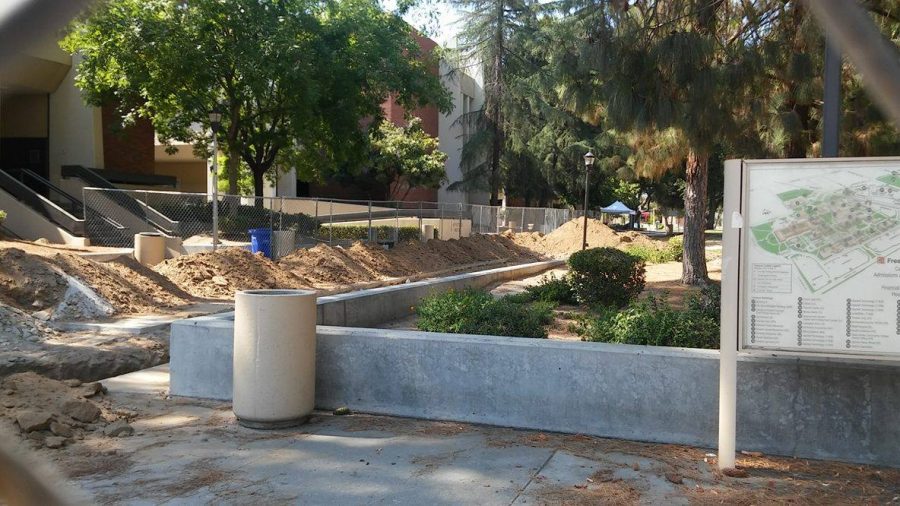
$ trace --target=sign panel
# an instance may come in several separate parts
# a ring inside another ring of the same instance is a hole
[[[741,341],[742,348],[873,355],[900,355],[900,160],[879,159],[869,160],[763,161],[745,161],[743,167],[743,223],[741,265],[742,318]]]

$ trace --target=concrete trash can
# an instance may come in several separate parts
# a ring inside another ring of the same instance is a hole
[[[289,254],[294,251],[295,248],[296,232],[292,230],[276,230],[272,232],[272,250],[273,258],[280,258]]]
[[[434,233],[435,229],[434,225],[427,224],[423,224],[421,230],[422,238],[422,242],[426,242],[434,238]]]
[[[236,293],[234,331],[233,376],[233,410],[240,424],[246,427],[262,429],[274,429],[298,425],[306,421],[314,408],[316,329],[316,295],[314,291],[269,289],[240,291]]]
[[[148,266],[153,266],[161,262],[165,259],[166,251],[166,236],[159,233],[147,232],[143,232],[134,235],[134,250],[133,254],[135,259],[142,264]]]

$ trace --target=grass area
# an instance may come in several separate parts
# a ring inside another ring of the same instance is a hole
[[[752,232],[758,244],[764,249],[774,254],[779,254],[782,250],[782,244],[775,238],[771,221],[751,228]]]
[[[783,202],[786,201],[801,197],[804,197],[811,194],[813,191],[806,189],[798,189],[796,190],[792,190],[778,194],[778,196]]]
[[[877,180],[890,185],[900,188],[900,176],[892,174],[887,174],[876,179]]]

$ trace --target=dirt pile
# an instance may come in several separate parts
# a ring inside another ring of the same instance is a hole
[[[169,308],[189,304],[192,300],[192,296],[161,275],[130,257],[122,257],[106,262],[97,262],[72,254],[61,253],[48,258],[66,273],[80,280],[113,306],[118,314],[157,313],[162,308]]]
[[[156,312],[160,309],[184,305],[192,302],[192,297],[163,276],[142,265],[131,257],[124,257],[108,262],[96,262],[72,253],[48,248],[40,253],[27,252],[15,247],[1,247],[0,252],[0,301],[26,311],[33,312],[43,320],[92,318],[116,313],[125,314]]]
[[[583,218],[577,218],[566,223],[549,234],[545,235],[538,233],[513,233],[507,232],[502,235],[513,240],[518,245],[541,254],[558,257],[567,256],[581,249],[584,230]],[[610,247],[623,249],[631,245],[639,245],[651,247],[658,247],[656,242],[637,232],[632,231],[621,233],[617,232],[598,219],[588,219],[587,236],[588,247]]]
[[[39,320],[22,310],[0,303],[0,352],[15,348],[31,348],[44,341],[58,336],[57,332],[47,327]]]
[[[60,381],[47,378],[31,372],[26,372],[9,376],[0,382],[0,401],[5,409],[0,414],[5,424],[14,426],[22,437],[30,441],[35,448],[61,448],[76,440],[83,439],[86,433],[98,431],[109,437],[123,437],[132,435],[134,430],[127,422],[138,414],[124,409],[114,410],[105,398],[105,388],[98,382],[84,384],[77,380]]]
[[[56,306],[62,299],[69,283],[41,257],[29,254],[17,248],[0,249],[0,301],[16,307],[28,310],[40,310]]]
[[[242,248],[227,248],[215,252],[204,252],[181,256],[173,259],[166,260],[154,267],[155,271],[169,280],[182,290],[193,296],[205,298],[231,299],[237,290],[276,288],[304,288],[303,282],[291,273],[281,269],[273,262],[260,254],[254,254]]]
[[[348,248],[334,247],[322,244],[309,249],[301,249],[279,260],[279,266],[294,275],[308,286],[316,288],[328,288],[356,283],[378,281],[400,277],[413,276],[455,269],[461,269],[484,262],[516,262],[533,261],[540,258],[538,254],[520,246],[508,237],[477,235],[457,240],[420,242],[415,241],[405,242],[390,250],[373,245],[357,242]]]

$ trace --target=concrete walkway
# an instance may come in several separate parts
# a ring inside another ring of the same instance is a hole
[[[127,438],[89,437],[52,455],[74,485],[102,504],[360,504],[664,504],[801,501],[815,493],[826,502],[857,502],[867,498],[889,503],[897,486],[884,487],[893,474],[873,479],[875,468],[830,463],[818,473],[807,461],[748,457],[738,462],[751,471],[748,478],[731,478],[717,473],[707,450],[669,445],[654,445],[574,435],[553,434],[448,422],[438,422],[368,415],[335,416],[325,413],[316,414],[309,424],[292,430],[258,431],[238,427],[227,403],[167,398],[168,371],[164,366],[105,381],[111,403],[139,413],[132,424],[137,434]],[[856,489],[845,484],[856,480]]]

